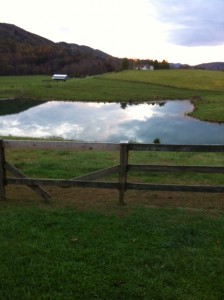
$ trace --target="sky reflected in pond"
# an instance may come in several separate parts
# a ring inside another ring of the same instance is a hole
[[[51,101],[31,108],[17,114],[8,115],[0,117],[0,135],[4,136],[8,135],[26,137],[58,137],[75,140],[105,142],[119,142],[124,140],[145,143],[152,143],[155,138],[159,138],[161,143],[180,144],[224,144],[224,125],[200,121],[186,116],[187,113],[193,110],[193,105],[187,100],[183,101],[167,101],[164,105],[144,103],[137,105],[129,105],[124,109],[121,108],[122,104],[118,103],[94,103]]]

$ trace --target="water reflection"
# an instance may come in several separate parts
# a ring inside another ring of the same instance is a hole
[[[126,109],[128,106],[133,105],[138,105],[141,103],[137,102],[129,101],[131,102],[122,102],[121,101],[120,106],[122,109]],[[148,102],[149,105],[155,105],[164,106],[166,102],[167,101],[159,101],[157,102]]]
[[[42,137],[61,137],[65,139],[106,142],[119,142],[122,140],[126,140],[144,143],[152,143],[155,138],[159,138],[162,143],[185,144],[224,144],[224,125],[203,122],[186,116],[187,113],[193,110],[193,105],[187,100],[185,101],[170,101],[154,104],[145,103],[138,105],[118,103],[93,103],[71,102],[58,102],[54,101],[45,103],[27,110],[21,113],[0,117],[0,135],[4,135]]]
[[[16,114],[26,110],[32,107],[37,106],[41,104],[46,102],[47,101],[35,100],[36,101],[31,100],[27,100],[21,99],[23,100],[13,99],[8,99],[4,100],[0,100],[0,116],[12,114]]]

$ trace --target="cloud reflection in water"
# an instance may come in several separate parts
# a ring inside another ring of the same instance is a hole
[[[130,140],[140,142],[151,143],[155,138],[159,138],[162,143],[199,144],[220,143],[224,143],[224,125],[214,124],[204,122],[185,116],[185,114],[193,110],[193,105],[188,100],[184,101],[167,101],[165,105],[154,104],[145,103],[137,105],[129,105],[123,110],[120,103],[94,103],[72,102],[61,102],[51,101],[29,109],[23,112],[17,114],[0,117],[0,134],[3,135],[39,137],[61,137],[65,139],[106,142],[120,142],[120,140]]]

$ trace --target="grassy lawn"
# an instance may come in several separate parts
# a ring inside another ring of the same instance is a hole
[[[224,215],[220,212],[206,213],[202,211],[193,211],[189,209],[166,209],[144,208],[132,210],[119,209],[115,212],[80,211],[73,208],[38,207],[37,205],[22,205],[1,203],[0,210],[1,229],[0,234],[0,291],[1,299],[129,299],[179,299],[212,300],[223,299],[224,263],[223,249],[224,245]],[[90,199],[94,202],[94,194]]]

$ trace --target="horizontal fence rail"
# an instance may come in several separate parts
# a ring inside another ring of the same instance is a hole
[[[131,151],[155,151],[182,152],[224,152],[224,145],[187,145],[159,144],[128,144],[128,149]]]
[[[128,165],[127,170],[130,171],[138,171],[147,172],[145,171],[154,172],[188,172],[207,173],[224,173],[224,167],[219,167],[199,166],[171,166],[153,165]]]
[[[188,166],[144,165],[128,164],[129,151],[143,151],[196,152],[220,152],[224,153],[224,145],[176,145],[124,143],[117,144],[109,143],[83,143],[59,141],[22,141],[0,140],[0,198],[5,198],[5,185],[24,185],[30,188],[44,199],[47,200],[51,197],[43,187],[44,186],[73,187],[92,188],[115,189],[119,191],[119,202],[122,206],[124,202],[125,191],[130,190],[164,191],[183,192],[224,193],[224,185],[219,186],[197,185],[154,184],[148,183],[136,183],[128,182],[128,172],[181,172],[204,173],[215,173],[224,174],[224,166]],[[49,179],[27,178],[25,174],[19,170],[13,165],[6,161],[5,149],[55,150],[82,151],[119,151],[120,155],[120,159],[119,164],[105,169],[100,170],[74,178],[68,180],[64,179]],[[96,181],[100,178],[114,174],[118,174],[118,182]],[[15,178],[8,177],[7,173],[11,173]]]
[[[4,140],[3,143],[3,147],[6,149],[17,149],[50,150],[54,150],[87,151],[117,151],[121,148],[119,144],[109,143],[79,143],[75,142],[57,141],[20,141]]]

